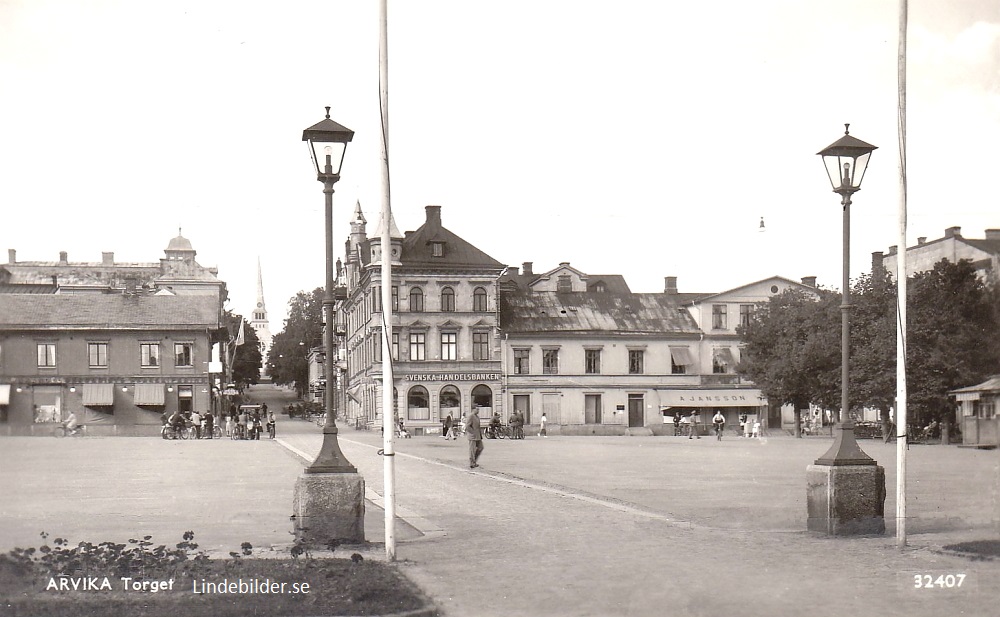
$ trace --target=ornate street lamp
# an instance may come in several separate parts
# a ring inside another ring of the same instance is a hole
[[[843,248],[842,313],[842,370],[841,409],[838,422],[834,428],[834,443],[824,455],[815,461],[815,465],[876,465],[875,461],[862,451],[854,436],[854,425],[849,416],[849,384],[850,284],[849,273],[850,217],[851,196],[859,191],[871,154],[877,147],[849,135],[849,124],[845,124],[845,135],[818,153],[823,159],[833,191],[842,196],[843,218]]]
[[[354,132],[330,119],[330,107],[326,107],[325,119],[303,131],[302,141],[307,142],[317,174],[317,180],[324,183],[325,207],[325,243],[326,271],[325,292],[323,302],[325,329],[324,349],[327,359],[334,358],[334,267],[332,229],[333,223],[333,201],[334,185],[339,179],[347,143],[353,140]],[[306,469],[305,473],[356,473],[357,469],[347,461],[338,444],[334,400],[328,388],[324,395],[326,417],[323,433],[324,437],[322,447],[314,462]],[[325,364],[326,383],[331,385],[336,378],[334,363],[328,360]]]

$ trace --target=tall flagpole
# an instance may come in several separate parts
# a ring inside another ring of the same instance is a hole
[[[906,59],[908,0],[900,0],[898,58],[898,116],[897,120],[899,156],[899,237],[897,255],[897,362],[896,371],[897,383],[896,406],[897,454],[896,460],[897,470],[896,519],[897,547],[902,550],[906,545],[906,472],[907,434],[906,334],[907,276],[906,264],[907,238],[906,121]]]
[[[387,562],[392,562],[396,560],[395,533],[395,494],[394,453],[395,411],[392,346],[391,341],[392,334],[391,227],[391,219],[388,135],[388,85],[387,16],[387,0],[380,0],[379,7],[380,32],[379,41],[379,83],[381,130],[380,148],[382,180],[381,187],[381,269],[382,349],[382,399],[384,474],[385,540]]]

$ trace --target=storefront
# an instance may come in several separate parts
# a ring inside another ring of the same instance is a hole
[[[950,391],[949,395],[954,397],[958,405],[956,412],[956,424],[961,427],[963,445],[979,447],[994,447],[998,445],[998,433],[1000,429],[997,411],[1000,406],[1000,374],[980,384]]]
[[[418,434],[440,432],[442,421],[449,415],[456,421],[460,420],[465,412],[473,411],[483,419],[491,417],[495,411],[500,413],[501,373],[481,372],[443,372],[439,373],[414,373],[397,376],[397,405],[403,407],[396,412],[407,427],[414,429]]]
[[[697,410],[702,424],[710,424],[717,410],[725,417],[727,427],[739,426],[740,417],[745,415],[750,423],[759,418],[763,424],[766,416],[767,400],[759,389],[741,388],[739,389],[681,389],[659,390],[660,408],[665,422],[679,412],[683,416],[687,416]]]

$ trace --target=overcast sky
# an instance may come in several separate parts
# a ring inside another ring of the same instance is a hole
[[[878,146],[852,210],[852,276],[870,270],[871,254],[897,243],[899,193],[896,116],[897,0],[723,0],[708,2],[549,0],[393,0],[389,1],[389,127],[393,212],[400,231],[415,229],[424,221],[424,205],[441,205],[444,225],[501,262],[546,271],[565,261],[590,274],[622,273],[635,292],[663,291],[663,276],[677,276],[681,292],[721,291],[776,274],[796,280],[814,274],[825,287],[841,287],[841,209],[816,152],[838,139],[849,121],[852,135]],[[289,297],[324,284],[323,194],[300,135],[332,106],[331,118],[355,131],[335,196],[335,249],[340,257],[354,203],[359,200],[373,234],[379,211],[378,1],[258,1],[0,0],[0,249],[16,248],[18,259],[100,261],[102,251],[113,251],[117,261],[154,262],[181,227],[202,265],[217,266],[230,291],[230,309],[248,316],[255,298],[257,257],[261,258],[272,332],[280,331]],[[985,229],[1000,227],[996,177],[1000,165],[1000,6],[996,0],[910,0],[908,124],[909,244],[959,225],[966,237],[981,238]]]

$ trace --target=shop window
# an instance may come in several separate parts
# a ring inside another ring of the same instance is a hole
[[[492,391],[488,386],[480,384],[473,388],[472,392],[473,406],[476,410],[478,414],[483,415],[488,413],[492,413]]]
[[[460,418],[461,398],[459,390],[455,386],[449,385],[442,388],[440,395],[440,401],[441,415],[444,416],[451,414],[454,419]]]
[[[407,398],[407,418],[410,420],[430,420],[429,398],[427,390],[422,386],[417,386],[409,390]]]
[[[193,411],[193,386],[187,385],[179,385],[177,388],[177,408],[179,412],[184,413]]]

